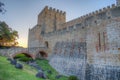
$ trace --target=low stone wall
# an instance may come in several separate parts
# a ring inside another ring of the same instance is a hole
[[[22,51],[26,51],[26,49],[24,48],[10,48],[8,49],[0,49],[0,54],[1,56],[5,56],[10,57],[10,55],[11,55],[18,52]]]
[[[15,56],[17,54],[21,53],[25,53],[32,57],[34,59],[35,59],[37,54],[41,51],[44,51],[48,49],[45,47],[33,47],[31,48],[14,48],[4,49],[0,49],[0,54],[1,56],[5,56],[13,58],[13,56]]]
[[[8,54],[9,49],[0,49],[0,55],[3,56],[8,56],[6,57],[10,56]]]

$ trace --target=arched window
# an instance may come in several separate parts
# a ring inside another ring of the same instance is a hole
[[[45,41],[45,45],[48,49],[49,46],[48,41]]]

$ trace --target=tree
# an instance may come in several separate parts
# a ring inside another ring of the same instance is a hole
[[[10,33],[11,37],[11,39],[10,39],[12,43],[13,41],[13,45],[17,45],[19,43],[16,41],[18,37],[18,32],[14,30]]]
[[[5,22],[1,22],[0,25],[0,44],[3,45],[4,45],[5,42],[10,39],[10,32],[8,26]]]
[[[14,30],[12,30],[5,22],[1,22],[0,20],[0,46],[14,46],[18,44],[18,42],[16,41],[18,37],[18,32]],[[3,8],[4,4],[4,3],[0,2],[0,13],[4,13],[7,11]]]
[[[0,13],[5,13],[7,11],[3,8],[4,4],[4,3],[0,2]]]
[[[18,42],[16,41],[18,37],[18,32],[14,30],[13,30],[4,22],[0,22],[0,46],[14,46],[18,44]]]

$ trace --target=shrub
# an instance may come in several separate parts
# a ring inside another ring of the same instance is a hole
[[[18,59],[20,61],[26,62],[32,60],[32,58],[27,56],[26,55],[21,53],[22,54],[17,54],[14,58],[14,59]]]
[[[76,76],[69,76],[68,80],[78,80]]]
[[[27,56],[19,58],[19,61],[23,61],[26,62],[32,60],[32,58],[26,57]]]
[[[25,57],[25,54],[24,54],[20,53],[22,54],[18,54],[13,58],[17,59],[20,58]]]

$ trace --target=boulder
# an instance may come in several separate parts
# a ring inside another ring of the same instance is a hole
[[[24,63],[28,64],[31,62],[28,61]]]
[[[28,62],[35,63],[33,62],[37,63],[36,62],[35,60],[31,60]]]
[[[15,66],[15,68],[19,69],[23,69],[23,65],[19,63],[18,62]]]
[[[44,73],[43,71],[39,70],[39,71],[36,75],[36,77],[46,79],[47,77]]]
[[[42,70],[42,69],[38,64],[34,63],[30,63],[28,64],[38,70]]]
[[[18,64],[17,63],[17,60],[11,60],[11,64],[14,65]]]
[[[54,78],[58,79],[62,77],[62,75],[56,75],[56,77]]]
[[[38,70],[42,70],[42,68],[41,67],[36,65],[36,66],[33,67],[36,68]]]
[[[50,74],[52,74],[52,71],[50,70],[46,71]]]
[[[12,61],[12,59],[11,58],[7,58],[8,61]]]

